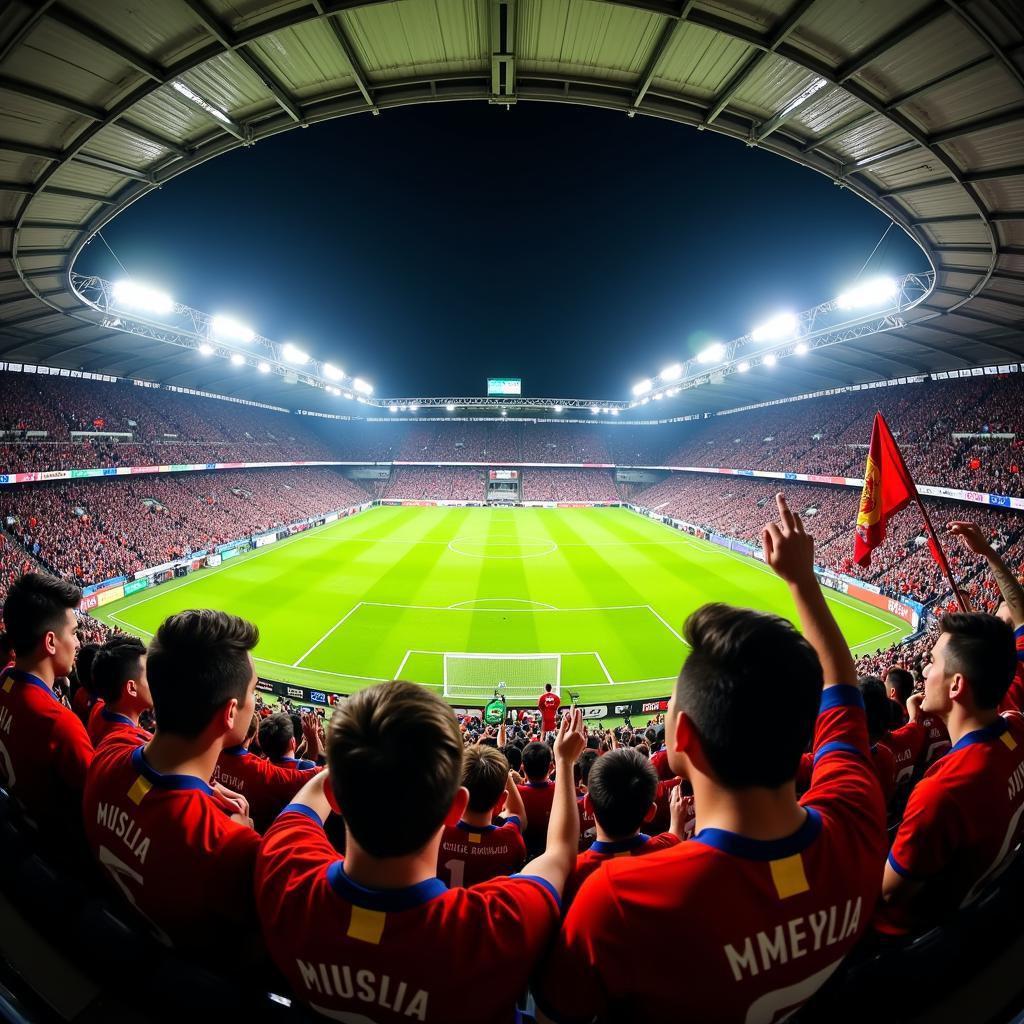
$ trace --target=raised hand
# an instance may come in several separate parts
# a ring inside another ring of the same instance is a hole
[[[586,733],[583,723],[583,713],[581,708],[575,707],[563,715],[554,744],[554,754],[556,762],[573,764],[586,747]]]
[[[805,532],[801,517],[789,509],[784,494],[780,491],[776,496],[779,518],[777,522],[766,524],[761,535],[764,560],[782,579],[791,584],[805,583],[813,579],[813,538]]]
[[[968,549],[975,554],[986,558],[994,552],[981,528],[977,524],[967,521],[953,521],[948,524],[949,532],[960,538]]]

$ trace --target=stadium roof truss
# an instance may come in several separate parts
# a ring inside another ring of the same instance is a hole
[[[771,376],[719,372],[716,387],[692,390],[672,404],[712,410],[900,373],[919,373],[1024,357],[1024,38],[1015,0],[650,0],[387,0],[377,3],[343,0],[80,0],[45,3],[7,0],[0,31],[0,358],[149,379],[295,407],[286,373],[242,374],[168,347],[167,337],[125,334],[102,307],[72,286],[73,261],[103,225],[150,191],[205,160],[298,125],[414,103],[476,100],[505,105],[531,100],[581,104],[658,117],[725,134],[800,163],[872,203],[918,241],[930,265],[929,290],[871,331],[853,327],[829,346],[812,344],[805,360],[785,359]],[[303,390],[302,405],[343,412],[335,395]]]

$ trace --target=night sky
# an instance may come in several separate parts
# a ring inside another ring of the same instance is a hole
[[[134,278],[165,287],[175,299],[210,313],[232,313],[272,340],[291,341],[373,382],[379,396],[484,395],[486,376],[521,376],[528,396],[628,398],[632,383],[713,340],[730,340],[780,309],[800,310],[832,297],[853,279],[887,225],[884,215],[815,172],[723,136],[651,118],[566,106],[523,103],[509,110],[478,104],[418,106],[297,129],[211,161],[182,175],[127,210],[102,232]],[[869,270],[896,274],[927,269],[925,258],[895,226]],[[116,278],[124,276],[101,242],[94,239],[75,268]]]

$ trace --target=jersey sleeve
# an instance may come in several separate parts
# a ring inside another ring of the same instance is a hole
[[[73,712],[66,712],[57,719],[52,734],[53,749],[52,753],[53,761],[59,776],[70,789],[80,792],[84,790],[86,773],[94,755],[94,747],[82,722]]]
[[[485,948],[498,954],[498,962],[536,962],[546,948],[558,924],[562,907],[557,892],[546,879],[525,873],[491,879],[466,890],[466,898],[474,903],[482,900],[482,913],[473,916],[483,934],[472,935],[471,928],[466,929],[470,941],[482,943],[472,948]]]
[[[1008,689],[999,707],[1000,712],[1011,711],[1024,712],[1024,626],[1019,626],[1014,630],[1017,662],[1016,671]]]
[[[214,845],[211,861],[215,866],[209,877],[210,884],[207,896],[210,905],[220,905],[226,917],[247,924],[255,921],[255,908],[252,896],[256,859],[261,838],[253,829],[229,820],[226,829],[221,822],[220,836]],[[223,814],[217,809],[214,814]]]
[[[951,852],[960,844],[959,837],[962,833],[958,803],[945,791],[940,779],[928,776],[921,780],[911,793],[896,837],[889,855],[888,862],[892,869],[905,878],[921,881],[938,874],[949,861]]]
[[[256,901],[262,920],[280,920],[281,910],[291,892],[310,882],[317,872],[339,858],[324,832],[322,822],[313,810],[301,804],[289,804],[264,833],[256,857],[255,880]]]

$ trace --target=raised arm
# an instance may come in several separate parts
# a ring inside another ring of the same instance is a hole
[[[850,651],[828,606],[813,570],[813,538],[805,532],[801,517],[789,509],[782,492],[775,495],[780,516],[777,522],[767,524],[762,531],[762,543],[765,562],[788,584],[796,606],[803,633],[818,655],[824,673],[825,687],[837,684],[857,685],[856,671]]]
[[[504,810],[506,816],[514,816],[518,818],[520,823],[520,831],[525,832],[528,821],[525,806],[517,785],[518,774],[510,769],[506,783],[506,798]]]
[[[978,525],[967,521],[955,521],[948,524],[949,531],[960,538],[968,549],[986,560],[999,589],[1015,628],[1024,625],[1024,589],[998,553],[993,548]]]

